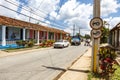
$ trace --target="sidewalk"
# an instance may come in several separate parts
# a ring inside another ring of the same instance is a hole
[[[79,59],[66,71],[58,80],[87,80],[87,76],[89,71],[90,71],[91,65],[91,52],[92,48],[90,47],[86,53]]]

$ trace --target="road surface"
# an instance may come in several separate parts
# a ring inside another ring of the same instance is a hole
[[[84,54],[84,52],[90,47],[83,46],[83,44],[79,45],[81,46],[70,46],[66,48],[60,49],[55,49],[53,48],[42,50],[33,51],[28,53],[19,54],[12,56],[11,56],[0,58],[0,80],[53,80],[53,78],[54,78],[61,72],[69,66],[70,66],[73,61],[79,57],[80,57],[80,55]]]

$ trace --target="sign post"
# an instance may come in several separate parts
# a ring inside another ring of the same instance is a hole
[[[90,25],[93,30],[91,31],[92,39],[92,46],[93,44],[92,51],[92,72],[97,73],[98,73],[98,53],[100,38],[101,34],[101,30],[100,30],[103,24],[103,22],[101,18],[100,17],[100,0],[94,0],[93,14],[93,18],[90,22]]]

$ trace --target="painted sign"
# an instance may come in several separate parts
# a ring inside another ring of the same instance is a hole
[[[103,26],[103,22],[101,18],[97,17],[93,17],[95,18],[91,19],[90,24],[91,28],[94,29],[99,29]]]
[[[91,32],[91,36],[93,36],[93,38],[99,38],[100,37],[102,33],[101,30],[92,30]]]

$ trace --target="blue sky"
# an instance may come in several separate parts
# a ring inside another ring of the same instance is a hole
[[[79,30],[78,29],[79,27],[81,30],[81,34],[90,34],[90,31],[91,29],[89,25],[89,22],[92,17],[93,13],[93,1],[95,0],[5,0],[1,0],[0,4],[4,5],[8,7],[17,11],[17,13],[6,9],[2,7],[0,7],[1,12],[0,13],[0,14],[11,17],[16,18],[22,20],[29,21],[30,19],[30,22],[37,23],[39,22],[41,24],[49,27],[53,27],[61,29],[71,33],[72,34],[73,25],[75,25],[76,29],[76,34]],[[120,0],[101,0],[101,17],[102,19],[107,21],[110,25],[110,28],[113,28],[119,21],[120,23]],[[19,6],[16,6],[10,3],[11,2],[18,5]],[[31,16],[29,17],[28,17],[21,15],[24,14],[28,16]],[[34,18],[36,19],[41,21],[37,21],[33,19],[31,19]],[[10,14],[7,14],[8,13]]]

